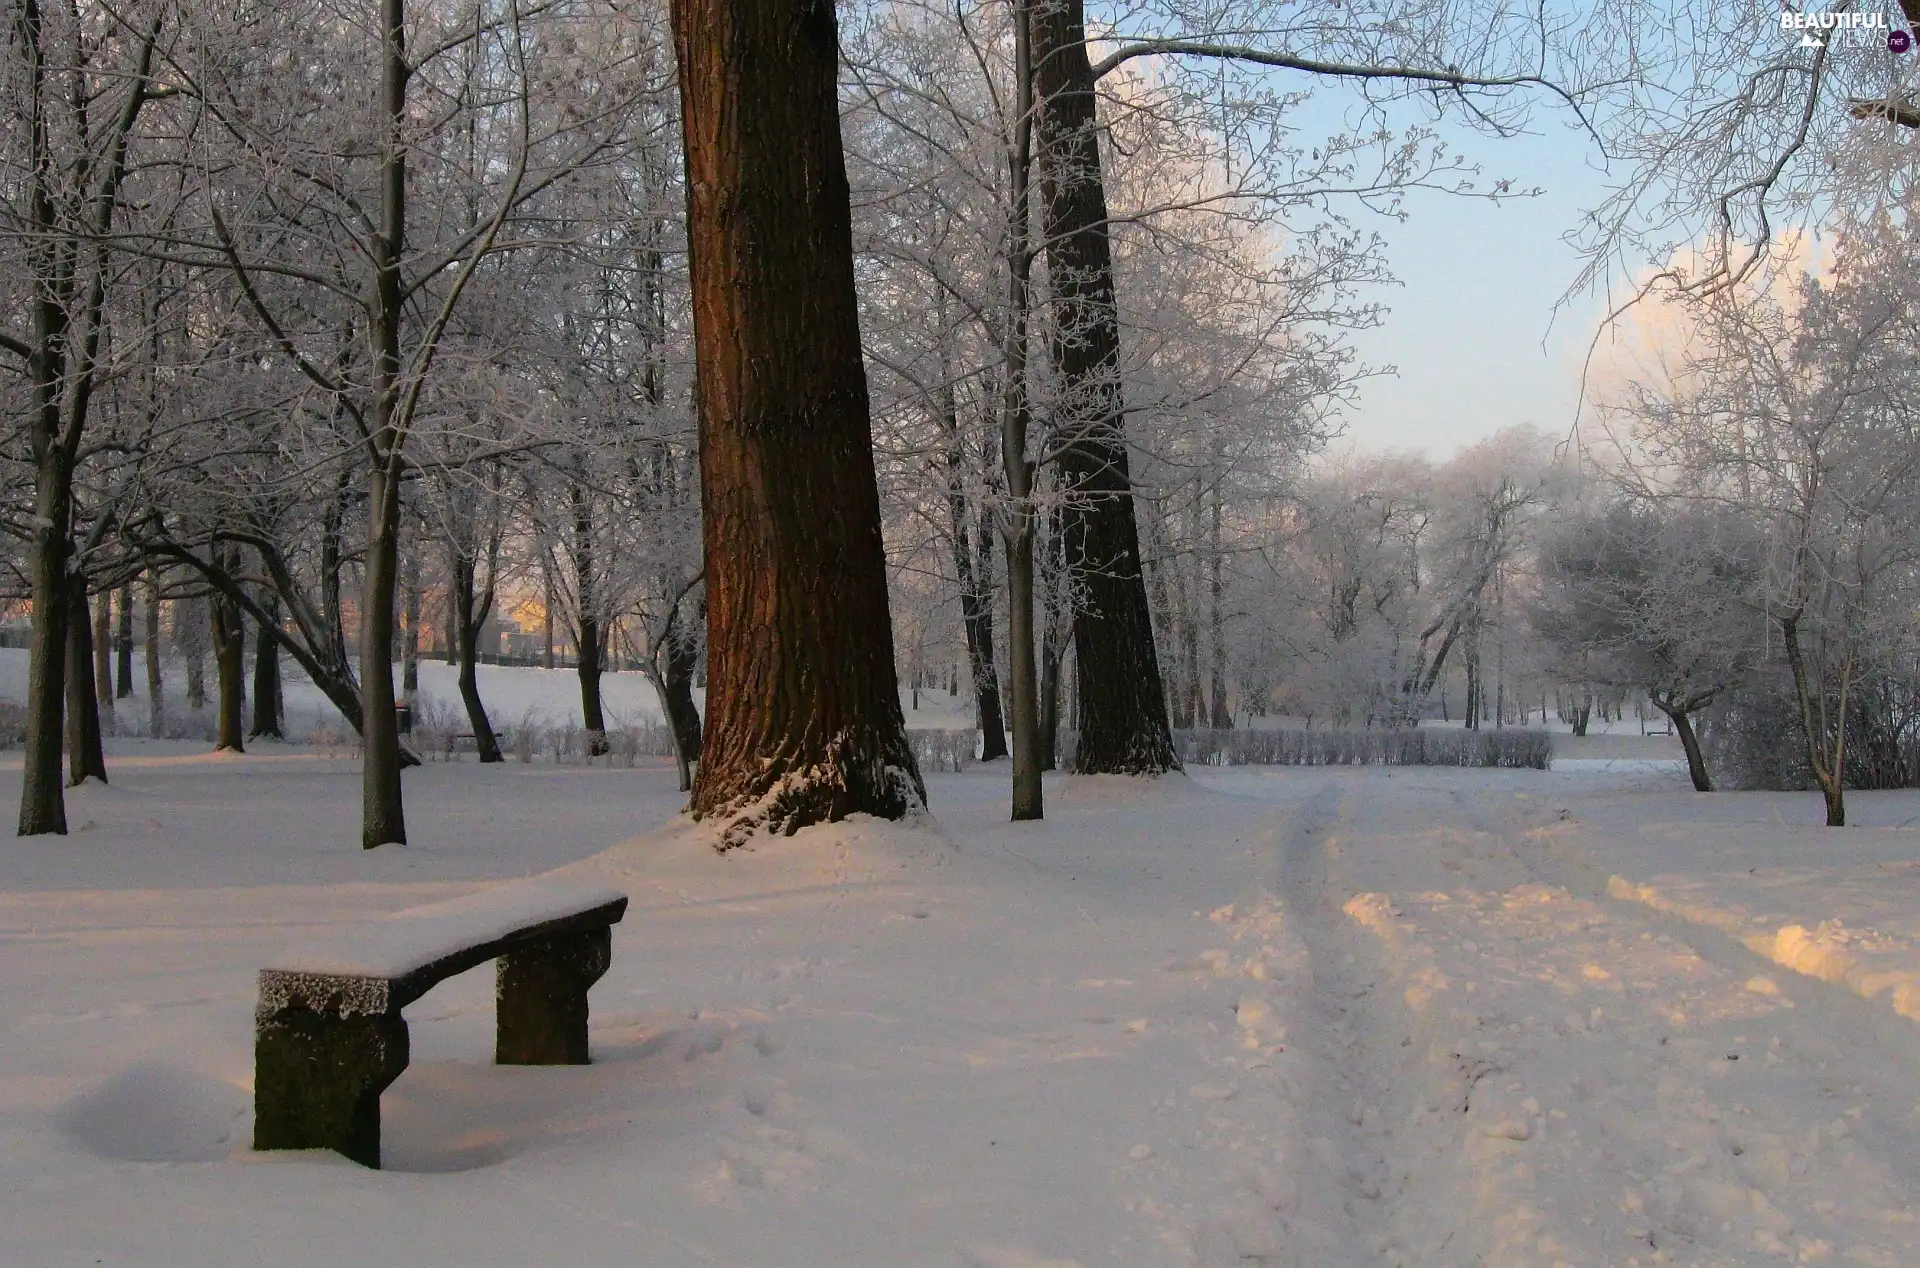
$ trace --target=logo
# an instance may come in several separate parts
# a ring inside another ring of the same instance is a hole
[[[1911,37],[1905,32],[1891,32],[1885,13],[1811,11],[1799,12],[1784,9],[1779,16],[1782,32],[1799,32],[1799,47],[1821,48],[1834,38],[1846,36],[1850,42],[1883,40],[1890,51],[1904,53],[1911,45]]]
[[[1903,30],[1896,30],[1888,33],[1886,40],[1886,46],[1889,52],[1896,54],[1905,54],[1912,46],[1912,39],[1909,33]]]

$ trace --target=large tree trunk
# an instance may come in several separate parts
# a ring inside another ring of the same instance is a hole
[[[149,733],[152,738],[162,738],[164,734],[165,714],[165,700],[161,656],[161,628],[160,615],[161,589],[160,574],[156,568],[148,571],[148,586],[145,611],[144,648],[146,663],[146,679],[150,710]]]
[[[691,809],[696,816],[730,819],[722,849],[761,827],[786,831],[860,811],[896,820],[924,805],[925,795],[900,710],[852,259],[849,201],[839,125],[837,31],[832,0],[673,0],[687,171],[708,616],[708,713]]]
[[[257,628],[252,695],[253,711],[249,737],[283,738],[284,729],[279,656],[279,641],[268,622],[259,622]],[[270,592],[263,599],[263,605],[272,617],[278,618],[280,610],[278,597]]]
[[[245,641],[245,625],[239,606],[225,594],[216,591],[211,600],[211,627],[218,693],[216,751],[226,750],[238,753],[244,751]]]
[[[1066,557],[1083,604],[1073,624],[1078,681],[1075,709],[1076,769],[1086,773],[1152,774],[1179,767],[1169,729],[1141,564],[1119,381],[1119,333],[1092,72],[1086,55],[1083,0],[1050,0],[1035,12],[1034,63],[1041,106],[1039,120],[1044,229],[1054,307],[1052,351],[1061,397],[1054,426],[1059,482],[1072,499],[1064,508]]]
[[[119,591],[115,646],[116,652],[116,699],[128,699],[134,695],[133,672],[134,632],[133,617],[133,590],[132,581],[124,582]]]
[[[90,776],[107,781],[98,700],[97,664],[94,655],[94,630],[90,621],[84,581],[76,576],[70,580],[67,662],[66,720],[69,786],[77,786]]]
[[[458,686],[475,741],[478,760],[483,764],[503,762],[504,758],[477,685],[477,652],[479,635],[492,607],[493,595],[490,588],[483,594],[475,582],[479,562],[471,553],[456,546],[450,557],[450,593],[458,652]]]

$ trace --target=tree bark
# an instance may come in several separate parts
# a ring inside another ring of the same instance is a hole
[[[1141,565],[1119,380],[1119,332],[1092,71],[1086,54],[1083,0],[1046,0],[1035,14],[1034,61],[1038,95],[1043,221],[1054,307],[1052,354],[1061,393],[1053,439],[1062,449],[1056,461],[1061,488],[1070,496],[1063,513],[1068,565],[1083,603],[1073,622],[1078,684],[1075,709],[1076,769],[1085,773],[1152,774],[1176,768]]]
[[[68,759],[68,786],[77,786],[91,776],[107,782],[100,721],[93,634],[84,582],[77,576],[70,581],[67,661],[66,720]]]
[[[925,792],[907,737],[897,691],[884,555],[854,283],[849,201],[839,125],[837,31],[832,0],[673,0],[672,14],[683,106],[708,608],[708,710],[691,808],[696,816],[729,820],[719,845],[725,849],[758,828],[789,831],[856,812],[898,819],[924,806]]]
[[[249,731],[249,737],[282,739],[284,732],[279,655],[279,641],[266,621],[257,623],[252,698],[252,722]],[[263,598],[263,607],[276,619],[280,611],[278,597],[270,592]]]
[[[245,675],[244,671],[245,625],[239,607],[225,594],[216,592],[211,601],[211,629],[218,690],[216,751],[226,750],[238,753],[244,751]]]

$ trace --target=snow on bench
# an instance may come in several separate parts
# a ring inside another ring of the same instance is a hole
[[[628,899],[616,889],[526,880],[367,922],[343,936],[286,951],[260,972],[256,1016],[255,1149],[332,1148],[369,1167],[379,1166],[379,1095],[407,1066],[410,1045],[402,1009],[441,981],[491,959],[496,961],[496,1062],[503,1064],[587,1064],[587,991],[610,965],[610,926],[622,919]]]

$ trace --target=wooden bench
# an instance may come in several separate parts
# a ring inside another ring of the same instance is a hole
[[[260,972],[256,1027],[254,1149],[261,1150],[329,1148],[371,1168],[380,1166],[379,1095],[409,1064],[409,1035],[401,1010],[439,982],[489,960],[496,960],[496,1062],[502,1064],[587,1064],[588,989],[610,966],[610,926],[623,918],[628,898],[617,890],[527,880],[366,923],[342,938],[289,950]]]

